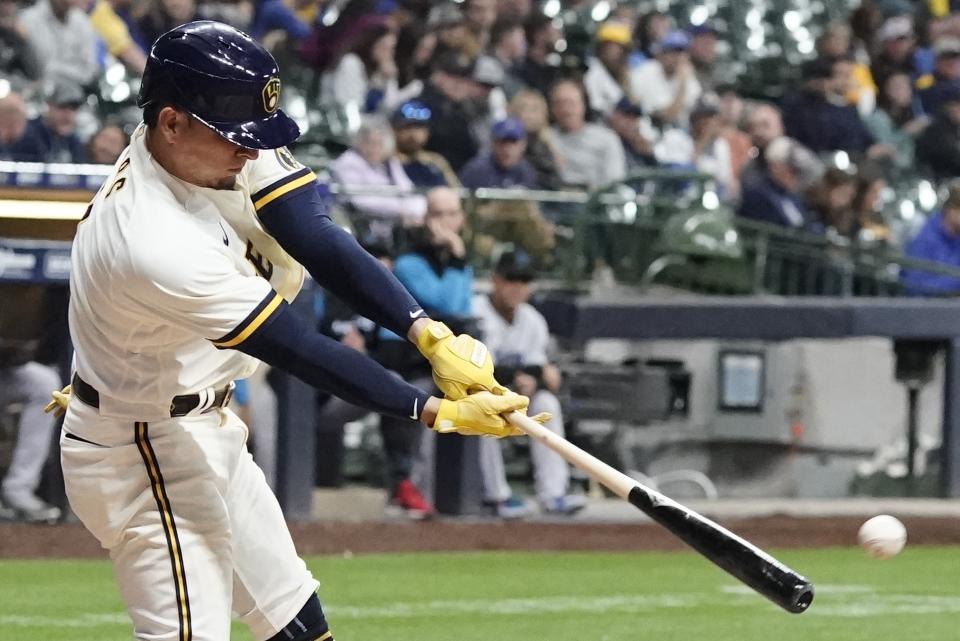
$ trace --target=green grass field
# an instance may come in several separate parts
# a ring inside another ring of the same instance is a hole
[[[312,557],[308,563],[323,584],[320,593],[339,641],[526,641],[533,640],[642,641],[949,641],[960,638],[957,622],[960,611],[960,548],[910,547],[897,558],[887,561],[871,560],[856,548],[778,552],[781,559],[811,578],[819,589],[812,608],[803,615],[790,615],[749,591],[694,553],[485,553]],[[133,638],[106,561],[0,561],[0,640],[35,641],[125,641]],[[250,640],[249,634],[237,624],[232,639]]]

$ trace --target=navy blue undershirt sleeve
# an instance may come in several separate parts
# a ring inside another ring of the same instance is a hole
[[[424,317],[421,307],[389,270],[360,246],[353,237],[334,223],[326,213],[326,207],[316,189],[303,189],[289,197],[275,200],[257,211],[262,224],[289,254],[304,266],[318,283],[351,306],[357,313],[405,338],[415,319]]]
[[[283,302],[275,313],[253,333],[234,348],[296,376],[313,386],[333,394],[353,404],[368,408],[374,411],[409,418],[419,417],[430,394],[412,386],[365,355],[315,331]]]

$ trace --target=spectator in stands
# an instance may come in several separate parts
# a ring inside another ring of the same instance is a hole
[[[628,57],[631,40],[630,29],[625,23],[611,20],[601,25],[596,34],[596,55],[588,61],[587,72],[583,79],[590,108],[602,116],[605,124],[619,136],[627,158],[627,164],[632,167],[655,164],[652,141],[656,132],[644,126],[643,111],[632,93]]]
[[[58,520],[62,514],[59,508],[49,505],[36,495],[58,423],[56,419],[44,414],[44,407],[50,399],[50,390],[59,390],[61,386],[60,378],[55,369],[31,360],[20,345],[0,341],[0,409],[6,409],[11,403],[21,403],[18,431],[9,467],[3,479],[0,504],[0,520],[21,520],[31,522],[50,522]]]
[[[362,316],[358,316],[349,306],[328,293],[322,293],[319,298],[321,332],[351,348],[368,354],[386,367],[401,374],[404,378],[422,386],[432,386],[429,369],[423,369],[423,360],[413,345]],[[413,421],[381,416],[379,426],[386,461],[385,478],[390,506],[402,511],[405,516],[418,520],[433,515],[433,507],[412,481],[413,464],[418,451],[422,427]],[[322,404],[317,418],[318,460],[326,464],[318,469],[318,485],[337,486],[343,484],[344,428],[346,423],[362,419],[370,413],[367,409],[353,405],[337,397],[331,396],[321,400]],[[388,246],[375,242],[365,242],[364,247],[387,267],[392,269],[393,263]]]
[[[522,122],[515,118],[508,118],[495,124],[491,131],[492,147],[491,152],[482,152],[467,164],[461,174],[461,183],[468,188],[534,189],[538,187],[535,171],[525,159],[526,135]],[[543,259],[554,246],[554,228],[544,220],[537,202],[521,198],[514,200],[496,199],[478,204],[476,214],[484,231],[499,242],[512,242]],[[475,247],[481,255],[487,253],[484,249]]]
[[[77,113],[85,98],[83,91],[77,86],[69,82],[59,81],[54,84],[48,92],[44,114],[30,121],[21,142],[17,146],[16,160],[51,163],[85,163],[85,151],[76,132],[77,126]]]
[[[716,89],[719,100],[719,115],[721,123],[721,136],[729,145],[731,153],[731,164],[734,176],[739,183],[743,168],[750,158],[753,144],[749,135],[743,129],[746,111],[744,102],[737,93],[735,88],[729,84],[719,84]]]
[[[703,92],[713,92],[717,86],[716,68],[719,34],[715,27],[705,22],[699,25],[693,25],[690,29],[690,42],[688,54],[696,78]]]
[[[0,99],[0,160],[18,160],[22,155],[21,144],[27,129],[28,121],[25,102],[18,93],[12,92]]]
[[[527,18],[533,9],[533,0],[498,0],[497,5],[497,11],[498,15],[507,19],[521,22]]]
[[[489,141],[488,136],[490,128],[493,123],[507,117],[507,99],[503,90],[503,84],[506,78],[505,67],[495,58],[486,54],[476,57],[472,77],[474,85],[476,116],[473,123],[474,131],[474,137],[481,142],[481,147],[486,147]]]
[[[42,68],[39,60],[29,41],[29,37],[23,24],[18,15],[18,3],[14,0],[0,0],[0,75],[11,81],[15,89],[21,89],[27,84],[40,79],[42,72]]]
[[[692,142],[692,165],[699,171],[712,176],[716,182],[718,195],[723,200],[728,202],[736,200],[739,194],[739,185],[734,175],[729,144],[721,135],[721,122],[719,108],[712,100],[702,100],[690,114],[690,127]]]
[[[532,258],[521,251],[507,251],[499,258],[495,266],[491,294],[477,296],[473,302],[473,311],[479,319],[481,335],[495,361],[498,380],[511,382],[511,388],[531,398],[530,413],[549,412],[553,418],[544,426],[562,437],[564,433],[562,410],[556,395],[561,383],[560,371],[548,359],[549,333],[545,318],[528,303],[535,274]],[[539,441],[530,439],[530,452],[534,475],[536,497],[544,514],[573,515],[587,505],[583,495],[569,494],[569,467],[561,457]],[[498,509],[502,516],[522,516],[506,479],[500,441],[484,438],[480,445],[481,468],[485,501]]]
[[[851,154],[866,154],[875,141],[863,123],[855,107],[848,104],[845,96],[849,69],[849,61],[818,58],[804,64],[802,71],[803,84],[801,90],[787,97],[783,104],[783,121],[788,135],[815,152],[831,152],[841,150]]]
[[[623,96],[607,116],[606,121],[607,125],[618,135],[624,150],[628,168],[650,166],[657,165],[657,160],[653,141],[657,138],[657,133],[648,119],[644,117],[643,111],[638,104]]]
[[[960,176],[960,87],[956,86],[944,90],[941,94],[939,112],[935,119],[918,138],[916,148],[917,159],[939,178],[949,178]]]
[[[90,22],[109,54],[124,64],[129,71],[137,76],[142,76],[146,61],[146,53],[133,38],[127,25],[124,21],[116,12],[110,0],[92,0],[87,6]]]
[[[560,78],[560,69],[551,59],[562,36],[560,31],[554,23],[553,19],[547,17],[538,11],[534,11],[529,16],[524,26],[527,44],[527,55],[517,71],[518,76],[526,86],[546,95],[554,82]]]
[[[738,212],[740,216],[789,228],[818,230],[818,226],[809,213],[801,197],[805,160],[803,156],[805,149],[797,142],[787,137],[779,137],[767,144],[764,155],[766,168],[757,179],[744,184],[741,202]]]
[[[22,11],[21,21],[33,49],[37,54],[43,69],[42,77],[46,83],[66,81],[84,87],[92,83],[99,70],[97,58],[97,36],[86,13],[78,7],[78,0],[38,0],[34,5]]]
[[[324,104],[354,105],[364,112],[390,112],[399,104],[419,94],[422,89],[422,82],[415,80],[401,89],[398,84],[398,69],[395,62],[396,36],[383,16],[371,15],[360,19],[354,28],[349,50],[333,60],[321,77],[320,101]]]
[[[856,222],[853,237],[860,242],[870,244],[882,243],[891,245],[895,243],[891,230],[884,220],[882,214],[884,203],[882,195],[887,188],[888,183],[881,168],[874,164],[867,163],[858,169],[857,176],[857,188],[852,205],[853,215]]]
[[[310,24],[299,15],[297,9],[316,4],[315,2],[304,0],[262,0],[255,3],[253,18],[250,25],[250,35],[259,40],[263,40],[268,33],[275,32],[282,32],[290,41],[298,42],[310,35]]]
[[[507,18],[498,20],[491,29],[489,54],[499,62],[504,69],[505,75],[502,89],[507,99],[511,99],[519,91],[524,88],[524,84],[517,74],[517,69],[522,62],[526,54],[526,44],[525,35],[522,23],[514,19]]]
[[[398,71],[398,85],[404,86],[416,80],[424,83],[429,79],[431,62],[436,54],[438,39],[436,34],[428,25],[425,19],[407,24],[397,33],[397,42],[395,56],[395,60]]]
[[[661,128],[677,127],[683,129],[687,126],[690,112],[700,97],[702,91],[687,53],[690,41],[686,33],[679,31],[671,31],[658,41],[654,50],[657,58],[643,63],[632,70],[630,80],[631,94],[637,97],[643,110]]]
[[[139,24],[139,19],[146,8],[141,0],[109,0],[114,12],[125,24],[132,39],[141,50],[148,53],[153,43],[148,41],[141,30]]]
[[[533,89],[523,89],[514,96],[510,104],[510,114],[520,120],[527,134],[525,157],[535,171],[537,184],[543,189],[556,190],[562,186],[559,171],[559,161],[557,152],[550,135],[547,104],[544,95]]]
[[[627,174],[624,150],[617,135],[605,126],[585,122],[586,102],[582,86],[571,80],[560,80],[552,88],[549,93],[550,107],[555,123],[550,131],[560,159],[560,176],[565,185],[594,188],[622,179]]]
[[[634,31],[634,41],[637,49],[631,57],[631,66],[636,66],[645,61],[656,58],[656,44],[674,28],[674,23],[669,14],[655,10],[642,14],[638,19]]]
[[[769,103],[759,103],[750,110],[746,118],[746,129],[753,146],[750,159],[744,166],[741,172],[740,181],[742,185],[752,181],[762,179],[766,173],[766,166],[765,151],[770,142],[785,135],[780,109]]]
[[[115,163],[130,141],[128,136],[119,125],[105,124],[89,140],[87,146],[87,162],[98,164],[106,164],[111,165]]]
[[[935,56],[934,69],[932,75],[926,75],[917,80],[918,95],[925,113],[933,115],[937,114],[944,99],[944,93],[952,91],[953,87],[960,83],[960,38],[952,36],[942,36],[934,42],[933,49]]]
[[[533,189],[537,187],[536,175],[532,167],[524,158],[526,146],[526,133],[522,123],[515,117],[496,122],[491,131],[492,149],[488,152],[482,152],[469,161],[460,173],[460,182],[466,187],[472,189],[487,187],[510,189],[515,188],[524,188]]]
[[[427,193],[428,206],[424,224],[412,240],[412,250],[397,257],[394,269],[396,276],[431,317],[443,321],[457,334],[470,330],[473,272],[466,260],[466,246],[461,235],[466,220],[457,192],[447,187],[437,187]],[[434,436],[418,428],[421,435],[419,452],[413,466],[411,479],[427,498],[434,495]],[[408,380],[425,389],[434,387],[428,370],[421,371],[425,376],[418,378],[416,373],[394,369]],[[411,346],[407,340],[397,340],[407,351]],[[422,359],[414,360],[422,365]]]
[[[877,88],[875,84],[869,67],[855,58],[852,49],[852,35],[851,28],[846,24],[839,22],[834,22],[827,25],[821,35],[816,42],[816,51],[819,57],[836,60],[841,59],[849,61],[846,93],[845,96],[848,103],[857,107],[858,113],[865,116],[873,111],[876,104]]]
[[[442,2],[432,7],[429,13],[427,23],[428,28],[435,38],[434,55],[438,60],[450,55],[461,54],[471,57],[466,51],[467,43],[469,38],[463,14],[459,6],[450,2]]]
[[[394,188],[393,193],[345,195],[345,200],[358,210],[355,222],[367,221],[375,227],[375,233],[385,237],[393,233],[394,225],[420,225],[427,205],[422,195],[404,192],[413,192],[413,184],[407,176],[399,160],[393,153],[393,140],[390,128],[380,117],[367,117],[353,138],[352,146],[331,163],[331,170],[336,181],[348,189],[352,186]]]
[[[948,194],[940,211],[930,217],[916,236],[906,246],[905,253],[908,257],[940,263],[960,269],[960,185],[953,181],[948,188]],[[935,273],[919,269],[904,270],[902,281],[906,292],[910,294],[931,296],[940,295],[954,295],[960,292],[960,278]]]
[[[391,120],[397,151],[397,156],[411,182],[417,187],[458,186],[459,182],[448,162],[441,155],[424,149],[430,134],[431,110],[419,101],[408,101],[399,106],[392,115]]]
[[[856,175],[831,167],[824,172],[820,179],[810,190],[805,200],[809,205],[812,213],[823,227],[840,235],[852,238],[856,235],[858,224],[853,207],[853,201],[856,194]]]
[[[490,42],[490,32],[497,18],[496,0],[464,0],[462,10],[467,33],[467,39],[463,51],[468,55],[474,57],[486,50]]]
[[[138,25],[143,37],[147,42],[152,43],[162,34],[177,26],[191,21],[202,20],[207,18],[197,7],[196,0],[148,0],[148,10],[138,19]]]
[[[908,75],[912,82],[919,79],[925,72],[919,61],[912,19],[908,16],[902,15],[889,18],[883,23],[877,35],[879,50],[872,58],[871,71],[874,80],[879,87],[883,87],[888,77],[896,73],[904,73]]]
[[[419,100],[431,110],[430,135],[426,148],[443,156],[454,170],[458,171],[475,155],[481,146],[475,134],[475,123],[484,117],[486,95],[480,100],[483,90],[474,78],[475,62],[463,55],[451,53],[437,61],[434,71]]]
[[[919,111],[917,102],[914,98],[910,77],[904,73],[898,72],[889,75],[882,87],[877,109],[865,119],[865,123],[877,142],[892,146],[896,151],[892,159],[894,167],[900,170],[910,170],[914,164],[915,139],[930,125],[931,118]]]
[[[629,72],[627,58],[631,37],[629,25],[614,21],[607,21],[599,27],[595,35],[595,55],[588,60],[588,68],[583,80],[591,109],[605,117],[611,112],[620,100],[626,96],[629,85]]]

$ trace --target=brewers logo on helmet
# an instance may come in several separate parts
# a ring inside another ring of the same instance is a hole
[[[279,102],[281,84],[279,78],[271,78],[264,87],[263,92],[263,102],[265,110],[269,113],[273,113],[277,110]]]
[[[155,104],[169,104],[181,108],[228,140],[244,147],[260,149],[274,149],[285,146],[296,140],[300,132],[294,121],[279,108],[281,84],[278,75],[278,66],[272,55],[251,37],[227,25],[211,21],[197,21],[182,25],[160,36],[151,48],[137,101],[140,108]]]

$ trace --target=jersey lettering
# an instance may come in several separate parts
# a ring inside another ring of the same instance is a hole
[[[272,263],[256,250],[252,242],[248,239],[246,247],[245,257],[250,261],[254,268],[260,276],[269,281],[273,275],[274,267]]]
[[[126,181],[126,177],[119,176],[126,170],[130,163],[130,160],[128,156],[119,166],[117,172],[118,177],[112,184],[103,198],[107,198],[115,192],[121,190],[125,185]]]

